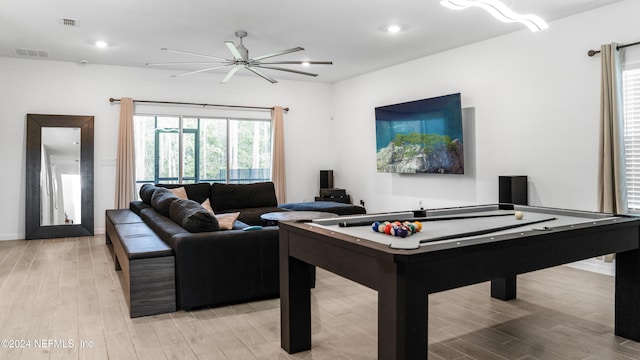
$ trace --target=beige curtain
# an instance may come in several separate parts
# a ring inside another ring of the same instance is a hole
[[[600,153],[598,187],[599,211],[623,214],[627,212],[627,192],[625,172],[624,124],[622,98],[622,73],[621,56],[616,43],[601,46],[602,75],[601,84],[600,146]]]
[[[135,176],[133,120],[133,102],[132,98],[121,98],[120,103],[120,114],[118,138],[117,152],[116,171],[115,206],[118,209],[124,209],[128,208],[131,201],[135,199]]]
[[[271,110],[272,120],[273,136],[272,159],[272,180],[275,186],[277,200],[279,204],[286,203],[286,181],[285,160],[284,139],[283,108],[280,106],[276,106]]]

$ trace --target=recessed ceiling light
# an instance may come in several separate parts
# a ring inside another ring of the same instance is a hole
[[[95,46],[96,46],[100,48],[104,48],[108,47],[109,44],[105,41],[97,41],[95,42]]]
[[[402,27],[398,25],[390,25],[385,29],[390,33],[397,33],[401,31],[402,29]]]
[[[301,65],[306,67],[310,66],[310,63],[306,61],[305,61],[301,63]]]

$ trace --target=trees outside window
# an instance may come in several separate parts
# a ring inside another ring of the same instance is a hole
[[[136,179],[138,184],[147,183],[192,183],[203,182],[250,183],[270,180],[271,172],[271,120],[220,118],[201,118],[182,116],[159,116],[135,115],[134,120],[136,163]]]

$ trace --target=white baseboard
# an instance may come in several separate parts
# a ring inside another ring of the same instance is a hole
[[[574,268],[593,272],[611,276],[615,276],[615,260],[612,262],[605,262],[601,259],[593,258],[567,264],[567,266]]]
[[[0,241],[17,240],[24,240],[25,238],[24,234],[0,234]]]
[[[23,232],[18,234],[0,234],[0,241],[21,240],[25,240],[25,236]],[[94,234],[96,235],[100,235],[105,234],[105,228],[103,227],[101,228],[94,228]]]

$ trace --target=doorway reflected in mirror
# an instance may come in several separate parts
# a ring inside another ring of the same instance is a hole
[[[81,191],[80,160],[81,128],[43,127],[42,131],[41,150],[42,154],[41,167],[41,226],[81,224]]]

